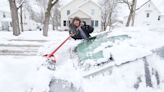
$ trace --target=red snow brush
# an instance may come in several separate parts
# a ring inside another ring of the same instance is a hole
[[[56,60],[54,54],[67,42],[71,37],[72,36],[75,34],[73,33],[74,34],[70,34],[69,37],[68,37],[56,48],[49,54],[42,55],[47,58],[46,62],[49,63],[47,65],[48,69],[53,70],[57,69],[56,68],[55,66],[56,64]]]

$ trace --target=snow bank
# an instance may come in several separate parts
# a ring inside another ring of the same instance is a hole
[[[0,81],[0,92],[32,92],[29,90],[38,90],[33,92],[43,92],[43,91],[46,86],[48,90],[48,86],[46,85],[50,84],[46,82],[52,78],[49,78],[50,74],[49,76],[48,70],[44,70],[38,71],[37,69],[40,65],[42,58],[38,57],[12,57],[6,56],[8,57],[2,56],[0,56],[1,60],[0,65],[0,76],[1,74]]]
[[[52,77],[59,79],[66,80],[73,83],[77,88],[81,88],[85,92],[125,92],[164,92],[164,86],[163,79],[164,75],[163,68],[164,62],[163,64],[163,59],[155,56],[148,58],[149,62],[151,62],[151,67],[159,71],[160,76],[161,80],[161,85],[156,88],[146,88],[144,82],[144,72],[143,67],[144,67],[142,59],[137,61],[137,62],[126,65],[122,67],[116,67],[118,66],[112,68],[112,72],[107,72],[104,74],[88,79],[83,77],[84,71],[81,70],[78,65],[78,59],[76,55],[72,54],[72,50],[82,41],[69,40],[55,55],[57,60],[57,67],[55,72],[51,72],[44,67],[40,67],[41,63],[45,60],[39,56],[29,57],[12,57],[0,56],[1,61],[0,64],[0,92],[49,92],[49,83]],[[132,39],[125,41],[120,42],[116,42],[113,47],[109,49],[103,50],[106,46],[106,44],[103,44],[102,47],[98,48],[97,51],[102,50],[106,58],[109,56],[105,53],[112,52],[118,65],[123,62],[120,61],[132,60],[136,58],[151,54],[151,51],[164,45],[163,41],[164,37],[161,32],[147,31],[150,29],[130,28],[122,28],[120,29],[116,29],[107,35],[110,36],[114,36],[126,34],[133,37]],[[56,32],[50,31],[49,37],[41,37],[42,32],[35,31],[37,32],[25,32],[21,35],[17,37],[13,37],[11,33],[5,32],[0,35],[0,39],[2,39],[0,43],[10,43],[9,40],[14,39],[19,39],[24,40],[26,39],[31,40],[35,39],[40,40],[47,40],[48,42],[39,50],[39,54],[49,53],[55,48],[68,36],[68,32]],[[134,86],[137,81],[139,76],[143,82],[139,86],[138,90],[134,89]],[[20,44],[26,44],[28,43],[23,42]],[[15,44],[19,44],[21,43],[17,43]],[[39,43],[34,43],[37,44]]]

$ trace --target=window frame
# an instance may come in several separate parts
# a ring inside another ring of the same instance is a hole
[[[95,27],[98,27],[99,25],[99,21],[97,20],[95,20]]]
[[[161,19],[161,16],[158,16],[158,21],[162,20]]]
[[[150,13],[146,13],[146,17],[149,18],[150,17]]]
[[[67,25],[67,21],[65,20],[63,20],[63,26],[66,27]]]
[[[67,15],[70,15],[70,10],[67,10]]]

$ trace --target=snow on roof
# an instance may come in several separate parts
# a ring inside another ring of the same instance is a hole
[[[83,13],[85,15],[87,16],[81,16],[81,18],[88,16],[86,17],[91,18],[91,15],[90,15],[84,11],[80,9],[79,9],[77,10],[70,15],[69,18],[70,18],[75,14],[79,12]],[[78,15],[78,17],[79,17],[79,16]]]
[[[151,0],[151,1],[160,12],[162,16],[163,14],[164,16],[164,0]],[[120,5],[119,12],[120,10],[120,15],[118,16],[126,16],[124,17],[128,16],[129,12],[129,10],[126,4],[118,4]],[[150,0],[137,0],[137,7],[135,8],[138,8],[146,2]]]
[[[62,0],[63,5],[61,9],[61,10],[65,8],[66,6],[75,1],[76,0]],[[99,0],[82,0],[85,2],[83,2],[78,6],[83,6],[81,5],[88,3],[86,2],[91,1],[96,5],[101,8],[99,4],[96,2]],[[66,1],[66,2],[65,3],[65,1]]]
[[[151,0],[159,11],[160,11],[161,14],[164,15],[164,0]]]
[[[151,0],[151,1],[160,12],[163,16],[164,14],[164,0]],[[138,0],[137,3],[137,7],[139,7],[146,2],[150,0]]]
[[[92,0],[86,0],[86,2],[82,3],[79,7],[83,6],[85,4],[90,2],[94,4],[100,8],[101,10],[101,6],[96,2]]]

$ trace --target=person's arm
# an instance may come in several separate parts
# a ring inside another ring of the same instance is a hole
[[[69,28],[69,34],[73,36],[71,36],[71,37],[76,40],[77,38],[78,40],[78,36],[79,32],[78,33],[74,27],[70,25]],[[73,34],[74,35],[72,35],[72,34]]]
[[[91,33],[95,30],[94,29],[93,27],[89,25],[89,33]]]

